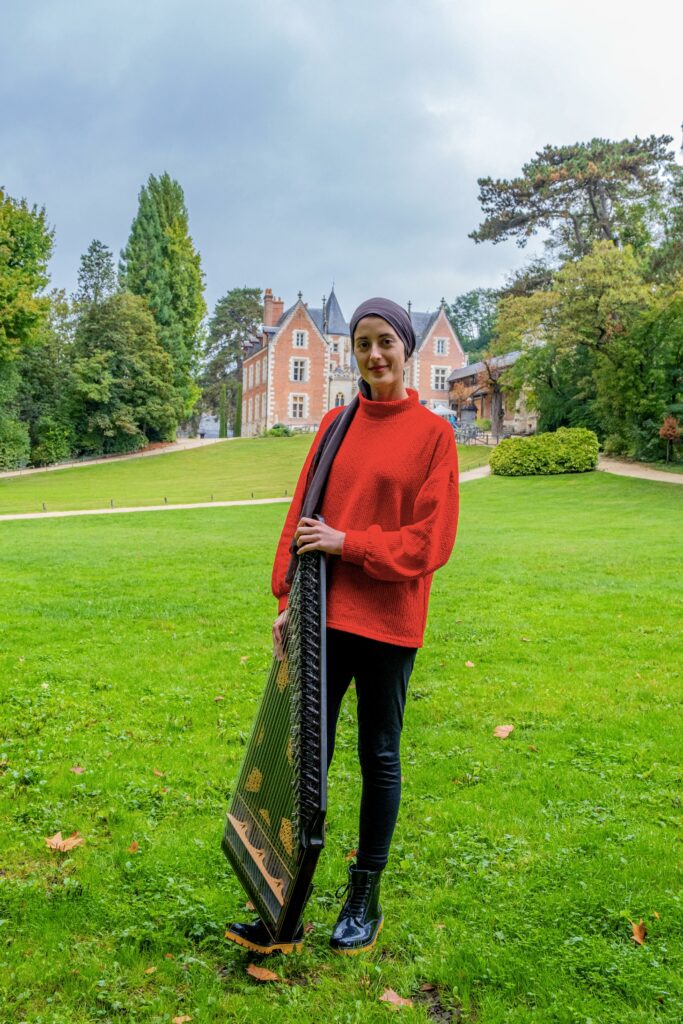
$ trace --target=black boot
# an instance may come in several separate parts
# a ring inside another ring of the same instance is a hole
[[[285,954],[293,952],[300,953],[303,945],[303,924],[300,923],[293,937],[288,940],[280,939],[274,941],[260,918],[250,923],[233,923],[228,927],[225,937],[246,948],[262,955],[278,952]]]
[[[372,948],[383,925],[384,920],[379,902],[380,880],[382,869],[373,871],[359,869],[353,865],[349,865],[349,881],[345,889],[346,899],[330,939],[330,945],[335,952],[350,955]]]

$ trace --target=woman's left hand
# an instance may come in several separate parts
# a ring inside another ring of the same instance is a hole
[[[312,518],[304,517],[299,522],[294,536],[298,546],[298,554],[316,550],[322,551],[341,556],[345,533],[334,529],[328,525]]]

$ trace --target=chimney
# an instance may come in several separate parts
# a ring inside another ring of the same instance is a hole
[[[273,296],[271,287],[264,290],[264,311],[263,320],[264,326],[272,326],[275,321],[273,318]]]
[[[284,303],[282,297],[272,298],[272,325],[276,324],[284,312]]]

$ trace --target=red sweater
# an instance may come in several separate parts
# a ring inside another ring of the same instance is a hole
[[[329,526],[346,533],[341,556],[328,557],[327,626],[405,647],[422,647],[433,571],[448,562],[455,540],[459,508],[457,452],[452,427],[420,404],[417,391],[409,388],[407,399],[375,402],[360,395],[360,406],[333,461],[320,512]],[[343,409],[339,406],[325,415],[302,470],[276,551],[271,584],[281,612],[288,604],[285,577],[290,558],[289,547],[300,518],[308,470],[324,430]]]

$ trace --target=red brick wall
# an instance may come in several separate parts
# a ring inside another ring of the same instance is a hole
[[[299,303],[271,344],[272,378],[272,404],[271,423],[283,423],[294,428],[317,428],[327,408],[327,346],[307,312],[304,305]],[[306,378],[303,382],[291,380],[293,359],[306,360]],[[293,394],[305,396],[304,418],[293,417],[290,398]],[[303,348],[295,346],[294,340],[296,331],[303,331],[306,335],[306,344]]]
[[[446,378],[451,371],[466,365],[466,357],[445,313],[442,309],[419,350],[419,376],[418,389],[421,400],[427,400],[430,405],[437,403],[448,404],[448,384],[443,391],[432,387],[433,376],[432,371],[434,367],[447,367]],[[446,340],[446,352],[442,355],[436,352],[436,341],[439,337]]]

